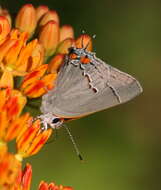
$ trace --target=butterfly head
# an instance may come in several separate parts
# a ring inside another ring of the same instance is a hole
[[[80,48],[72,47],[70,49],[69,47],[68,59],[69,57],[70,61],[72,61],[76,63],[76,62],[79,63],[83,64],[87,64],[91,62],[93,57],[93,53],[88,51],[84,48]]]
[[[49,128],[55,129],[59,129],[63,123],[65,121],[61,118],[56,116],[51,113],[46,113],[48,114],[43,114],[37,117],[37,118],[41,120],[41,124],[43,125],[42,130],[47,130]]]

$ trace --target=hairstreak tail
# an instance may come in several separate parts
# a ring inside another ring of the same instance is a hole
[[[68,54],[66,56],[64,62],[59,72],[55,88],[50,91],[42,97],[42,101],[41,110],[43,114],[39,116],[44,126],[44,130],[48,128],[48,124],[52,128],[60,128],[64,121],[67,120],[80,118],[93,113],[115,106],[121,104],[130,100],[142,92],[142,88],[138,81],[134,77],[115,68],[107,64],[100,59],[95,56],[95,53],[87,51],[86,48],[81,48],[71,47]]]

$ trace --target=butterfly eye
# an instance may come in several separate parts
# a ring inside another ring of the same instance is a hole
[[[72,53],[69,55],[70,59],[77,59],[77,54],[73,53]]]
[[[60,122],[60,118],[55,118],[52,120],[52,124],[56,124],[56,123]]]

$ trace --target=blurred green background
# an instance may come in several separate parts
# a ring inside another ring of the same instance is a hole
[[[32,163],[33,171],[32,189],[36,189],[40,180],[50,181],[54,181],[58,184],[69,185],[73,186],[75,190],[96,190],[100,189],[109,190],[161,190],[161,87],[161,1],[157,0],[142,0],[138,1],[122,0],[101,0],[97,1],[83,0],[60,0],[35,0],[31,1],[27,0],[0,0],[1,4],[9,8],[13,14],[25,3],[32,3],[36,6],[42,4],[48,5],[52,9],[57,10],[60,16],[61,24],[71,24],[75,30],[75,36],[79,36],[84,29],[90,35],[96,34],[98,36],[93,41],[94,45],[94,49],[97,53],[97,56],[105,60],[110,64],[136,77],[142,84],[144,91],[140,96],[127,103],[99,113],[71,122],[68,124],[85,160],[82,164],[75,154],[72,145],[66,132],[63,128],[58,131],[58,138],[52,143],[46,145],[38,154],[24,161]]]

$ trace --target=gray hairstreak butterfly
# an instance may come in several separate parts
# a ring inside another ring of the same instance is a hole
[[[42,98],[42,104],[40,109],[43,114],[39,116],[45,129],[46,129],[50,126],[51,128],[56,129],[60,128],[62,124],[66,121],[83,117],[90,114],[121,104],[130,100],[142,92],[142,88],[138,81],[134,77],[115,68],[107,64],[100,59],[95,56],[95,53],[87,51],[86,48],[71,47],[68,54],[66,56],[59,72],[55,88],[51,90],[46,94]]]

